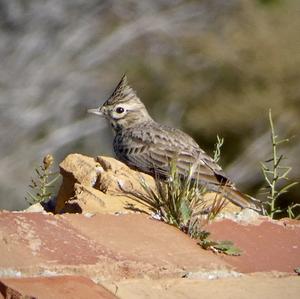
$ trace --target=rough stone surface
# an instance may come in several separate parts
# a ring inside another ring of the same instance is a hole
[[[145,216],[136,214],[115,216],[102,214],[85,216],[81,214],[74,214],[56,215],[36,213],[0,213],[0,270],[6,277],[8,268],[13,273],[20,271],[21,275],[34,275],[51,271],[61,274],[75,274],[88,275],[99,280],[115,280],[132,277],[182,277],[186,272],[213,269],[230,269],[231,267],[212,253],[201,249],[193,240],[178,230],[161,222],[149,219]]]
[[[214,255],[207,251],[202,250],[191,238],[184,234],[174,227],[165,224],[159,221],[151,219],[142,215],[123,215],[119,216],[103,215],[96,215],[91,218],[86,218],[82,219],[80,215],[64,215],[63,217],[68,220],[71,225],[90,239],[105,247],[109,248],[110,252],[119,260],[132,261],[136,263],[145,263],[150,271],[149,265],[154,265],[161,270],[161,274],[168,273],[169,269],[173,269],[176,273],[179,269],[184,273],[189,270],[194,271],[206,269],[230,269],[229,265],[223,262],[219,263],[219,259]],[[106,243],[109,239],[109,244]]]
[[[138,203],[124,193],[124,190],[129,191],[136,190],[141,192],[143,191],[139,183],[141,176],[146,180],[149,185],[154,186],[154,181],[152,177],[133,170],[124,164],[110,157],[97,157],[96,159],[78,154],[70,154],[60,165],[60,171],[63,177],[63,181],[58,194],[55,211],[56,213],[65,212],[103,212],[101,213],[113,212],[128,211],[128,205],[134,206],[138,209],[149,212],[145,206]]]
[[[203,228],[211,233],[210,238],[214,240],[232,240],[236,246],[242,250],[242,255],[237,258],[230,256],[222,256],[222,259],[232,265],[241,272],[279,271],[293,273],[295,268],[300,266],[300,222],[287,220],[273,221],[266,217],[259,217],[250,223],[243,221],[238,222],[226,219],[214,222]]]
[[[119,298],[217,298],[281,298],[285,296],[298,299],[300,290],[299,278],[293,271],[300,263],[299,245],[300,235],[299,221],[271,221],[265,217],[259,217],[248,224],[243,217],[234,221],[226,219],[209,224],[205,229],[211,232],[211,238],[219,240],[232,240],[243,252],[242,256],[232,257],[203,250],[196,242],[175,228],[141,214],[114,215],[89,213],[56,215],[36,212],[1,212],[0,218],[0,292],[3,298],[31,298],[24,295],[46,298],[39,292],[51,288],[58,298],[113,298],[96,293],[104,291],[101,285],[108,289]],[[94,282],[80,277],[62,278],[58,275],[77,275],[90,278]],[[67,290],[72,295],[66,297]],[[79,295],[74,296],[72,291]]]
[[[2,278],[0,282],[0,298],[15,299],[32,299],[36,298],[41,299],[84,299],[91,298],[112,299],[117,298],[115,295],[103,287],[94,283],[94,282],[87,278],[78,276],[59,276],[55,277],[43,277],[21,278]]]
[[[300,286],[299,277],[276,277],[269,275],[257,275],[246,276],[235,278],[229,278],[214,280],[174,279],[150,280],[149,279],[137,280],[127,280],[104,286],[106,286],[120,298],[125,299],[146,299],[150,298],[177,299],[200,299],[198,298],[213,299],[219,298],[226,299],[251,299],[255,298],[272,299],[280,299],[284,298],[295,299],[299,299]]]

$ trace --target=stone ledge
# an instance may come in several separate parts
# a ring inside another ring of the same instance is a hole
[[[196,298],[201,294],[206,298],[214,298],[226,289],[233,298],[253,298],[251,290],[254,283],[258,294],[262,293],[264,298],[282,298],[282,286],[286,284],[285,293],[288,287],[289,298],[298,298],[300,289],[296,291],[299,279],[292,270],[300,265],[300,226],[299,222],[286,220],[276,221],[263,217],[253,223],[237,222],[228,219],[215,221],[204,228],[211,233],[211,238],[218,240],[232,240],[243,252],[242,256],[232,257],[204,250],[186,235],[175,228],[142,214],[122,214],[118,215],[100,214],[70,214],[56,215],[44,213],[0,212],[0,275],[2,283],[1,291],[3,298],[26,298],[25,295],[36,297],[36,293],[23,292],[19,285],[26,278],[29,290],[34,290],[35,281],[31,277],[40,281],[40,287],[52,276],[65,275],[78,275],[92,279],[91,291],[99,284],[104,285],[120,298],[185,298],[190,294],[189,298]],[[59,294],[54,298],[68,298],[64,295],[64,281],[57,284],[54,294]],[[78,287],[84,291],[88,286],[74,283],[73,277],[70,289],[71,294]],[[74,296],[69,298],[106,298],[94,295],[83,297]],[[240,273],[252,273],[258,271],[267,273],[246,275]],[[274,271],[287,272],[273,275]],[[13,285],[14,280],[19,284]],[[242,295],[241,289],[246,290]]]
[[[293,276],[276,277],[270,274],[256,274],[254,275],[246,275],[236,278],[227,278],[214,280],[196,279],[171,279],[151,280],[147,279],[137,280],[126,280],[118,282],[114,284],[103,284],[109,289],[116,294],[119,298],[126,299],[147,299],[152,298],[175,299],[200,299],[198,298],[213,299],[219,298],[226,299],[251,299],[255,298],[272,299],[280,299],[285,298],[294,299],[298,299],[300,290],[299,281],[299,277]]]
[[[57,215],[41,213],[0,213],[0,269],[5,276],[18,270],[22,276],[42,275],[48,271],[58,274],[78,274],[101,280],[118,280],[127,278],[150,277],[154,278],[165,277],[182,277],[186,272],[216,269],[230,270],[231,266],[209,251],[205,251],[186,235],[175,228],[159,221],[153,220],[141,214],[115,215],[98,214],[87,217],[81,214],[71,214]]]
[[[294,269],[300,266],[300,221],[293,221],[285,219],[278,221],[272,220],[267,217],[262,217],[250,223],[241,222],[237,222],[227,219],[213,222],[203,228],[211,233],[210,237],[214,240],[228,240],[233,241],[235,245],[243,251],[242,255],[237,258],[230,256],[223,256],[222,259],[232,265],[240,272],[248,273],[253,272],[280,271],[281,272],[294,273]]]
[[[85,299],[90,298],[113,299],[117,298],[115,295],[100,285],[95,284],[94,282],[87,278],[78,276],[59,276],[55,277],[41,277],[19,278],[2,278],[0,281],[0,298],[11,299],[75,299]]]

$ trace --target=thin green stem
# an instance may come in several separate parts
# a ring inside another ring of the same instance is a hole
[[[37,168],[35,170],[36,175],[36,179],[32,179],[30,184],[29,187],[35,191],[34,194],[27,192],[27,197],[24,198],[30,203],[28,204],[33,204],[44,201],[50,198],[52,194],[51,189],[53,188],[53,184],[58,180],[59,174],[52,173],[50,168],[53,162],[53,158],[51,155],[47,155],[43,160],[43,164]],[[55,176],[52,180],[53,175],[55,175]]]
[[[267,198],[270,200],[263,204],[263,214],[269,216],[274,219],[275,215],[283,212],[287,213],[290,218],[293,213],[289,212],[290,206],[284,210],[280,209],[278,203],[278,199],[281,195],[285,193],[291,188],[297,184],[297,182],[289,183],[282,187],[278,188],[279,183],[283,180],[288,181],[288,175],[292,168],[290,167],[282,166],[281,164],[284,159],[283,155],[278,156],[278,148],[282,143],[290,141],[287,139],[278,140],[278,136],[276,134],[272,117],[271,108],[269,111],[269,121],[271,129],[272,154],[272,158],[264,162],[267,163],[271,163],[270,167],[261,162],[262,171],[269,190]]]
[[[275,214],[274,211],[275,213],[276,195],[276,191],[277,171],[277,150],[276,137],[272,117],[271,108],[269,111],[269,118],[271,129],[272,150],[273,158],[272,162],[273,170],[273,177],[271,185],[271,199],[272,197],[271,204],[271,218],[273,218]]]

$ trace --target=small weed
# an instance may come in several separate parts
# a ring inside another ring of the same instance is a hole
[[[191,177],[192,175],[191,170],[188,177],[184,179],[181,178],[177,170],[176,163],[171,161],[170,166],[170,173],[169,178],[165,181],[159,178],[155,178],[155,188],[153,188],[147,184],[143,177],[140,177],[140,183],[144,193],[139,193],[135,191],[131,192],[131,194],[136,201],[147,206],[153,213],[155,217],[167,223],[175,226],[185,232],[191,234],[197,223],[197,215],[206,208],[203,196],[206,191],[204,187],[198,187],[197,184],[192,181]]]
[[[218,244],[212,247],[218,251],[223,253],[227,255],[236,256],[240,256],[242,252],[239,248],[234,245],[232,241],[228,240],[224,240],[222,241],[218,241]]]
[[[43,159],[43,163],[39,167],[35,169],[36,177],[35,179],[31,179],[31,184],[28,186],[33,190],[32,192],[28,191],[25,200],[31,205],[43,202],[51,198],[52,194],[53,185],[57,181],[59,177],[59,173],[53,173],[51,170],[54,160],[52,155],[46,155]]]
[[[242,252],[238,247],[234,246],[233,242],[228,240],[218,241],[214,241],[209,239],[210,233],[206,231],[202,231],[198,234],[197,239],[199,239],[199,240],[198,244],[204,249],[208,250],[209,249],[213,251],[214,252],[223,253],[227,255],[235,256],[239,256]]]
[[[262,210],[264,215],[269,215],[273,220],[277,214],[285,212],[291,218],[299,219],[300,215],[296,216],[294,213],[294,209],[300,205],[300,204],[293,204],[288,206],[285,211],[279,207],[278,200],[281,195],[287,192],[294,186],[299,182],[289,182],[289,180],[288,175],[293,167],[282,166],[282,162],[285,158],[284,156],[278,154],[278,147],[284,143],[289,142],[289,139],[285,139],[279,140],[277,135],[276,135],[272,118],[271,108],[269,111],[269,119],[271,130],[272,154],[272,158],[267,160],[263,163],[261,163],[261,167],[265,181],[267,185],[267,195],[268,201],[262,203]],[[282,187],[280,187],[284,181],[288,182]]]

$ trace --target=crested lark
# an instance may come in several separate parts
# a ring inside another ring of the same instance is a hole
[[[192,166],[194,170],[192,178],[196,180],[210,191],[221,192],[227,198],[234,203],[243,208],[247,207],[256,209],[253,198],[238,191],[233,184],[227,177],[220,166],[209,156],[205,153],[191,137],[180,130],[159,124],[152,119],[145,107],[134,91],[128,84],[126,76],[124,75],[112,94],[106,102],[100,107],[96,109],[91,109],[87,111],[105,117],[110,123],[115,134],[113,146],[117,158],[129,166],[152,175],[156,175],[167,178],[170,166],[170,161],[176,159],[176,166],[180,175],[184,177],[188,175]]]

